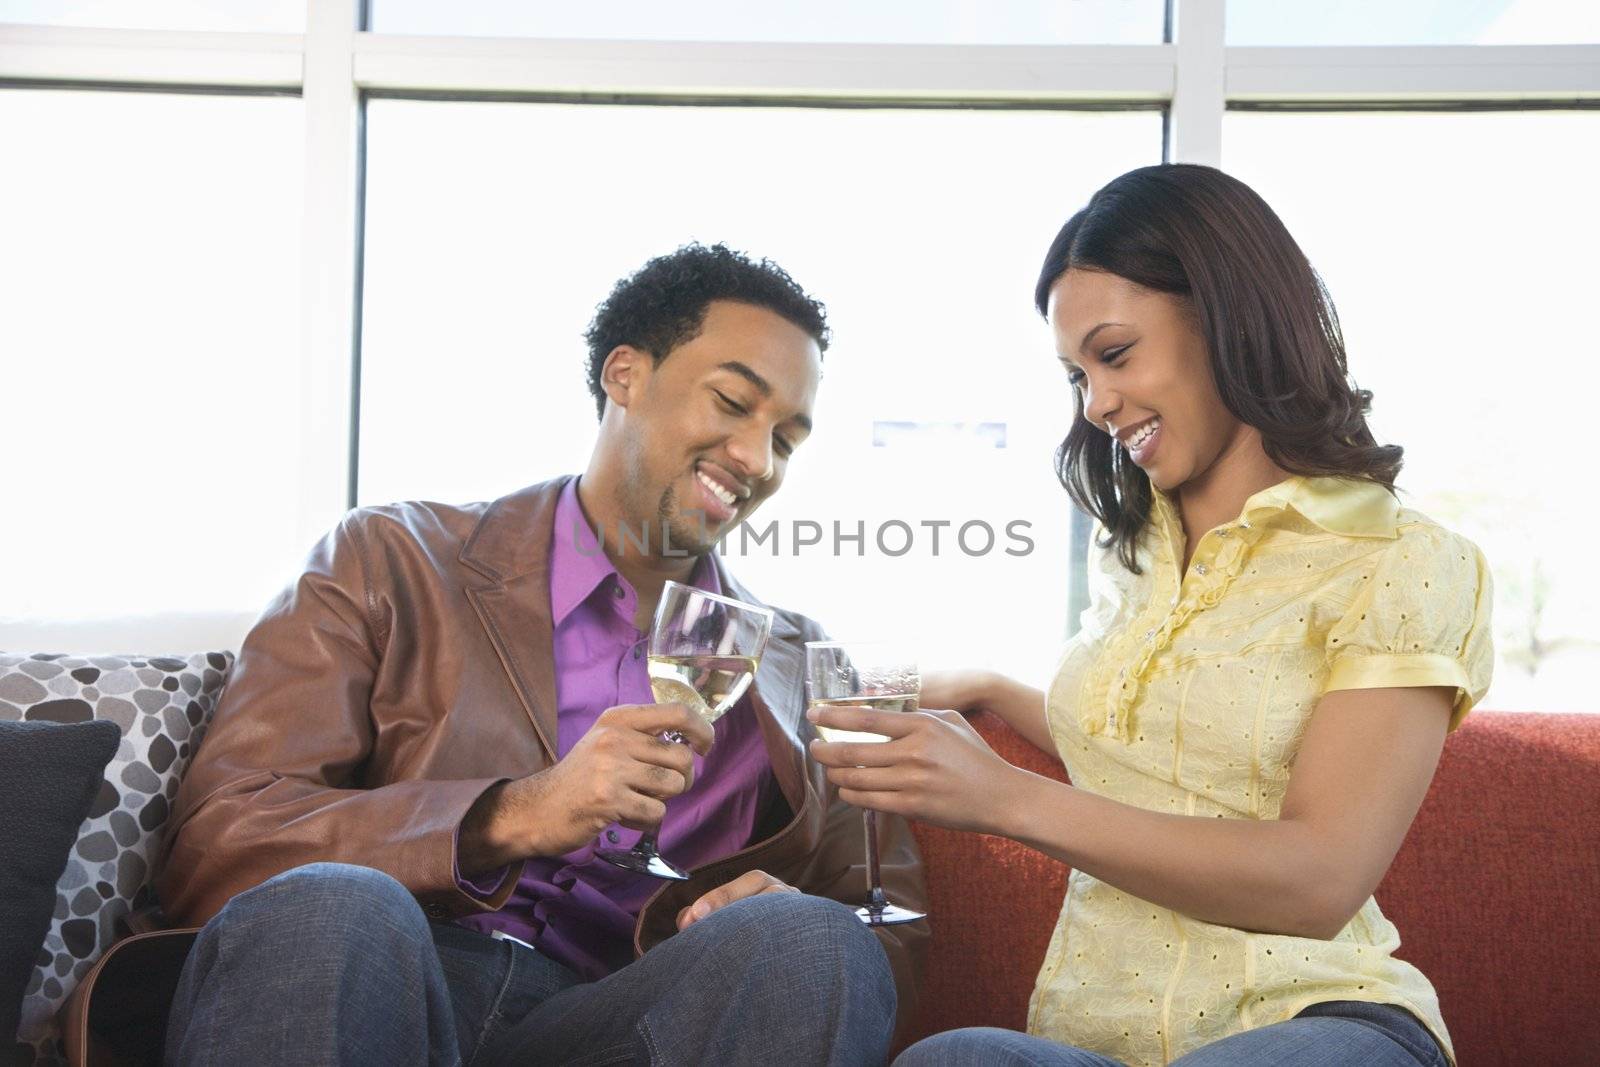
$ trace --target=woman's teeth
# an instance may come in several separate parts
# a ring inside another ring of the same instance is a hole
[[[1159,427],[1160,419],[1153,419],[1127,440],[1126,446],[1129,452],[1137,451],[1155,432]]]
[[[696,474],[701,483],[719,500],[730,508],[736,506],[738,499],[736,495],[702,472],[697,471]]]

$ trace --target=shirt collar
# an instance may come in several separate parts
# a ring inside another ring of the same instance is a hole
[[[1337,477],[1294,475],[1253,495],[1245,502],[1239,519],[1257,526],[1267,525],[1289,508],[1322,529],[1339,535],[1393,539],[1397,534],[1399,504],[1393,494],[1380,484],[1366,480]],[[1175,518],[1178,513],[1169,496],[1151,486],[1161,511]]]
[[[606,555],[582,508],[577,490],[580,479],[574,478],[566,484],[557,503],[550,555],[549,581],[553,626],[560,627],[573,611],[605,584],[628,590],[631,604],[631,587]],[[714,594],[722,592],[717,570],[708,554],[696,562],[690,581],[695,587]]]
[[[620,581],[620,577],[604,552],[582,509],[577,492],[578,479],[571,479],[564,488],[557,504],[550,556],[550,588],[553,625],[559,627],[573,610],[610,578]]]

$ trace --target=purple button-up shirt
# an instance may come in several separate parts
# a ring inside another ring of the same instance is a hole
[[[557,505],[550,557],[550,588],[558,710],[558,757],[565,757],[603,711],[619,704],[653,704],[646,663],[648,636],[633,625],[637,595],[597,545],[580,505],[576,478],[566,486]],[[589,980],[600,978],[632,960],[633,929],[639,909],[662,884],[658,879],[625,871],[593,857],[597,844],[631,847],[641,834],[614,825],[596,842],[560,857],[528,859],[516,888],[500,911],[461,918],[459,924],[488,934],[498,929],[529,944]],[[715,743],[706,757],[695,757],[695,779],[689,791],[669,801],[659,838],[660,852],[681,867],[694,867],[729,855],[749,845],[757,819],[776,787],[761,730],[747,695],[715,725]],[[708,556],[697,563],[691,584],[714,594],[721,591],[715,567]],[[461,885],[480,896],[488,896],[499,880],[492,877]]]

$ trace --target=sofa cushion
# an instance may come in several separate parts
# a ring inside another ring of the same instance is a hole
[[[6,813],[5,862],[0,864],[0,1047],[9,1058],[17,1032],[22,998],[37,964],[57,900],[56,887],[85,816],[97,794],[106,764],[117,749],[119,733],[112,724],[91,722],[68,725],[49,722],[0,721],[0,810]]]
[[[1403,939],[1397,955],[1415,964],[1433,982],[1462,1067],[1580,1062],[1600,1044],[1600,944],[1592,922],[1600,880],[1600,714],[1551,714],[1474,711],[1447,741],[1428,796],[1376,896]],[[1004,837],[967,834],[914,823],[929,878],[930,921],[935,924],[921,1007],[910,1041],[949,1028],[983,1025],[1025,1029],[1031,991],[1065,894],[1067,867]],[[1065,769],[993,715],[979,714],[972,722],[1000,756],[1037,773],[1063,780]]]
[[[121,736],[54,892],[54,914],[23,1002],[19,1039],[36,1047],[39,1064],[59,1061],[55,1015],[71,990],[117,936],[119,919],[152,903],[153,868],[161,854],[164,828],[180,777],[203,734],[234,657],[229,652],[163,656],[0,655],[0,720],[72,722],[107,721],[116,724]]]
[[[928,952],[919,1017],[913,1026],[915,1039],[944,1030],[972,1026],[992,1026],[1025,1030],[1029,998],[1066,892],[1070,868],[1051,857],[1006,838],[951,830],[920,822],[911,824],[922,852],[928,888],[929,920],[934,932]],[[970,720],[1000,757],[1031,772],[1066,782],[1066,769],[1055,756],[1038,750],[992,713],[979,713]]]
[[[1594,932],[1600,879],[1600,715],[1474,712],[1447,741],[1431,790],[1375,897],[1403,938],[1397,955],[1415,964],[1433,983],[1461,1065],[1579,1063],[1600,1045],[1600,937]]]

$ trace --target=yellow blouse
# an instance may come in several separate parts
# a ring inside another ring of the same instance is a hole
[[[1493,664],[1490,629],[1491,582],[1485,559],[1472,543],[1398,503],[1383,487],[1352,480],[1296,476],[1251,496],[1238,519],[1205,533],[1180,581],[1184,532],[1172,501],[1158,491],[1138,557],[1144,574],[1129,574],[1111,549],[1090,548],[1091,605],[1062,658],[1048,696],[1047,721],[1074,785],[1150,810],[1218,818],[1277,819],[1303,731],[1322,693],[1337,689],[1449,685],[1458,689],[1451,730],[1488,689]],[[1196,921],[1075,870],[1030,1003],[1029,1032],[1138,1065],[1162,1064],[1232,1034],[1289,1019],[1314,1002],[1356,1000],[1398,1004],[1416,1014],[1455,1061],[1433,988],[1416,968],[1392,956],[1401,940],[1372,897],[1332,941],[1253,933]]]

